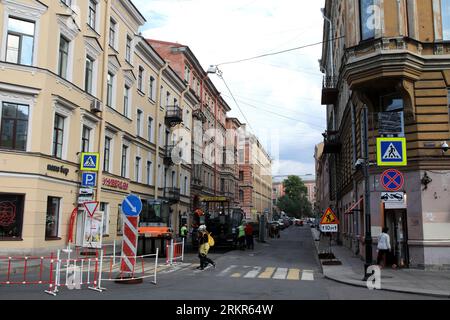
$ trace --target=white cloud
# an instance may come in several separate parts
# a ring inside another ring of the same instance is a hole
[[[205,69],[210,65],[251,57],[262,54],[288,49],[322,41],[322,28],[323,24],[320,8],[324,1],[258,0],[132,0],[149,21],[143,29],[144,36],[155,39],[182,43],[189,46]],[[279,152],[285,173],[301,174],[312,173],[314,145],[322,140],[320,133],[325,130],[325,107],[320,105],[321,87],[321,77],[317,60],[321,57],[321,45],[237,64],[226,64],[218,67],[223,71],[224,78],[256,133],[264,129],[263,137],[280,131]],[[232,109],[229,115],[238,117],[241,121],[245,121],[223,83],[218,77],[212,76],[213,81]],[[277,139],[260,138],[270,151],[270,145],[264,142]],[[272,114],[277,113],[289,119]]]

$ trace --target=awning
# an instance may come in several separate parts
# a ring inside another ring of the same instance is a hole
[[[360,198],[360,200],[350,207],[344,214],[353,214],[353,210],[364,200],[364,198]]]

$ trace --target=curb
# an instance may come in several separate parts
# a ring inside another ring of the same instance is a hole
[[[320,268],[321,273],[324,275],[325,275],[324,273],[323,266],[318,256],[318,246],[316,244],[314,233],[312,228],[311,230],[312,240],[312,244],[315,249],[316,254],[315,255],[315,259]]]
[[[382,287],[381,289],[377,289],[377,290],[382,291],[394,292],[411,294],[429,296],[435,297],[446,298],[450,299],[450,293],[446,292],[428,291],[418,291],[415,289],[408,288],[388,287]],[[324,273],[325,278],[336,282],[357,287],[367,288],[367,286],[358,282],[354,280],[344,280],[333,277]]]

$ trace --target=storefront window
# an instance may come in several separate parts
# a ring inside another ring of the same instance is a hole
[[[60,204],[61,200],[60,198],[52,197],[48,197],[47,207],[46,222],[46,236],[45,234],[46,239],[51,239],[58,238],[59,221],[60,211]]]
[[[24,205],[24,195],[0,194],[0,241],[14,240],[22,238],[23,215]]]

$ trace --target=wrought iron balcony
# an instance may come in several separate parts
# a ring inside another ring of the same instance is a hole
[[[173,106],[167,106],[166,117],[165,116],[166,123],[169,127],[173,127],[183,122],[183,113],[182,109],[179,106],[175,105]]]
[[[166,187],[164,190],[164,198],[170,202],[172,203],[176,203],[180,201],[181,194],[181,190],[179,188],[171,187]]]
[[[322,100],[322,105],[328,105],[335,104],[337,100],[338,95],[337,82],[337,77],[325,76],[323,79]]]
[[[165,149],[164,160],[164,164],[168,166],[172,166],[174,163],[173,154],[174,148],[175,150],[175,145],[167,145]]]
[[[324,138],[324,154],[339,154],[341,150],[342,146],[342,144],[339,138],[338,132],[336,131],[327,131],[323,134]]]

